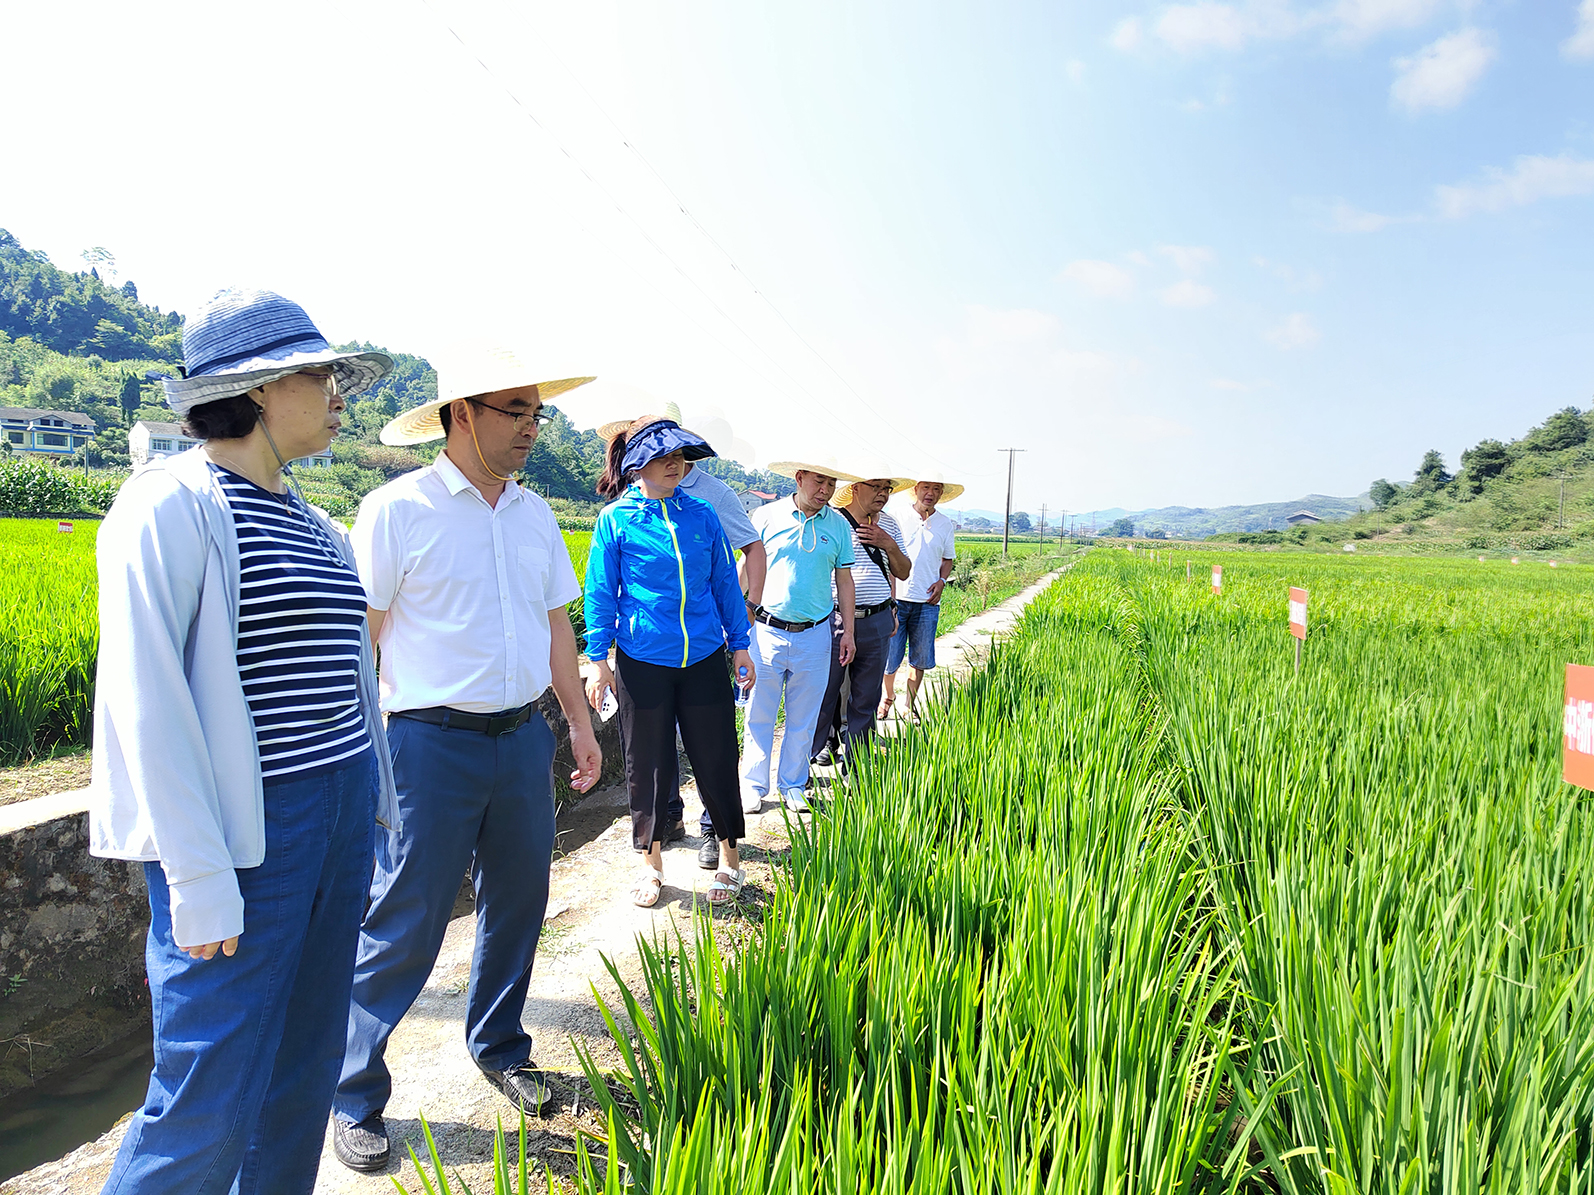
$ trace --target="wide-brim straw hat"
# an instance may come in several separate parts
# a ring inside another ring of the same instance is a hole
[[[799,471],[806,471],[834,477],[840,483],[850,483],[869,479],[840,468],[840,463],[836,458],[828,457],[815,460],[785,461],[773,462],[768,466],[768,471],[793,479]]]
[[[965,486],[958,483],[947,482],[939,471],[933,471],[913,479],[908,488],[915,488],[917,484],[925,482],[939,484],[943,486],[942,494],[938,500],[938,504],[954,500],[965,492]]]
[[[913,479],[905,476],[892,476],[885,472],[863,473],[861,481],[887,480],[890,486],[888,498],[912,488],[915,483]],[[853,500],[853,481],[838,485],[830,503],[838,508],[850,506]],[[848,463],[869,465],[877,462],[861,462],[853,461]]]
[[[179,415],[210,402],[239,395],[315,365],[331,365],[341,396],[348,397],[369,388],[393,368],[393,360],[385,354],[376,351],[342,352],[333,349],[300,305],[273,292],[231,288],[220,292],[185,323],[183,336],[184,376],[161,378],[168,406]]]
[[[526,366],[512,350],[494,348],[462,355],[456,362],[445,364],[438,372],[438,398],[403,412],[382,428],[379,437],[382,443],[397,446],[427,442],[444,437],[440,414],[442,407],[458,399],[487,397],[499,392],[535,385],[542,403],[548,404],[556,397],[596,380],[594,376],[572,377],[552,380]]]

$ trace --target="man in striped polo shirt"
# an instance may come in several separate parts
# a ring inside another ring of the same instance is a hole
[[[832,617],[833,642],[828,683],[813,738],[813,762],[825,767],[845,760],[873,732],[884,679],[889,645],[896,628],[895,581],[908,579],[911,565],[897,520],[882,510],[890,496],[911,486],[911,479],[878,477],[838,487],[831,504],[851,526],[855,615],[854,628],[855,653],[850,662],[843,663],[840,650],[842,627],[839,609]]]
[[[575,637],[564,606],[582,593],[548,503],[513,480],[533,447],[544,401],[591,378],[538,382],[510,354],[497,352],[441,372],[438,400],[406,411],[382,430],[385,444],[406,444],[447,437],[435,464],[399,478],[366,496],[351,534],[374,637],[381,648],[380,683],[403,831],[378,835],[376,869],[359,946],[342,1077],[335,1100],[334,1152],[352,1170],[375,1171],[387,1165],[389,1145],[382,1114],[392,1089],[384,1054],[390,1033],[420,993],[438,953],[462,877],[469,868],[476,896],[476,943],[469,984],[465,1039],[479,1069],[518,1107],[535,1116],[550,1097],[520,1021],[546,906],[555,823],[552,787],[555,738],[534,704],[551,683],[569,724],[577,790],[590,789],[602,767],[577,666]]]

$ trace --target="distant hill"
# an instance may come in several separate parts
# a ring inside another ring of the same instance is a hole
[[[1367,494],[1350,498],[1312,494],[1290,501],[1208,508],[1170,507],[1133,511],[1117,508],[1087,512],[1068,512],[1071,525],[1084,528],[1093,524],[1102,534],[1117,521],[1128,520],[1139,537],[1158,530],[1172,538],[1200,538],[1219,533],[1250,532],[1287,527],[1286,517],[1299,511],[1309,511],[1325,521],[1342,520],[1373,505]],[[960,510],[949,508],[948,513],[961,516],[963,520],[985,519],[1000,530],[1003,513],[976,509]],[[1057,512],[1048,511],[1048,529],[1056,529]],[[1027,512],[1034,520],[1038,512]]]

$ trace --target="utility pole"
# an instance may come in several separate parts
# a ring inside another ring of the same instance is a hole
[[[1041,516],[1039,534],[1039,544],[1042,551],[1044,546],[1044,537],[1046,525],[1046,520],[1047,504],[1041,503]]]
[[[1006,507],[1004,515],[1003,552],[1004,557],[1008,556],[1012,500],[1012,492],[1015,454],[1026,450],[1019,448],[1007,448],[998,450],[1009,454],[1008,482],[1007,487]]]

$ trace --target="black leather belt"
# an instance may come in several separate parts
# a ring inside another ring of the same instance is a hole
[[[872,606],[861,606],[855,608],[855,619],[861,619],[869,617],[888,609],[893,608],[896,604],[896,599],[888,599]]]
[[[464,712],[448,707],[429,707],[392,712],[389,717],[410,719],[439,726],[445,730],[462,730],[483,733],[495,737],[513,732],[529,721],[534,711],[534,705],[529,703],[520,708],[487,715]]]
[[[781,619],[769,613],[761,607],[757,607],[753,615],[754,620],[770,626],[775,629],[790,632],[803,631],[829,621],[830,613],[820,619],[810,621],[794,622]]]

